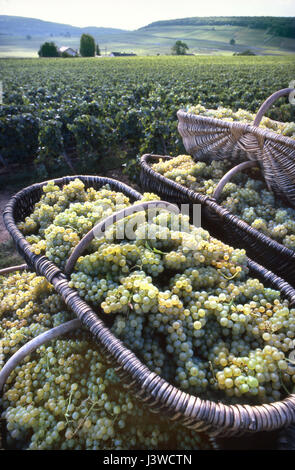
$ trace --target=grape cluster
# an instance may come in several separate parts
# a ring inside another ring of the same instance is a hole
[[[213,118],[220,119],[225,121],[232,122],[237,121],[249,124],[253,124],[255,118],[255,114],[243,109],[238,109],[238,111],[234,111],[230,108],[226,108],[221,106],[216,109],[207,109],[199,103],[198,105],[194,106],[190,106],[187,108],[187,112],[197,115]],[[289,122],[285,123],[277,121],[272,120],[264,115],[259,126],[261,127],[275,132],[275,133],[295,139],[295,122]]]
[[[290,249],[295,251],[295,209],[290,207],[268,190],[265,182],[259,179],[256,171],[254,171],[253,176],[243,173],[239,173],[233,176],[232,180],[225,185],[218,202],[223,206],[246,222],[251,226]],[[221,178],[234,164],[231,160],[213,161],[207,165],[203,162],[195,162],[189,155],[180,155],[170,160],[166,161],[161,161],[153,165],[153,169],[157,172],[195,191],[209,196],[213,196],[216,187]]]
[[[213,195],[213,193],[217,184],[224,174],[234,166],[233,162],[229,160],[217,161],[219,160],[213,160],[210,165],[203,162],[194,161],[190,155],[180,155],[168,160],[161,160],[157,163],[153,164],[152,167],[154,170],[167,178],[198,192],[202,194]]]

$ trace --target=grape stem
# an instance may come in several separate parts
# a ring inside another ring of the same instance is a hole
[[[64,334],[68,333],[81,327],[81,323],[79,319],[74,319],[49,330],[39,335],[28,342],[17,351],[6,363],[0,372],[0,394],[6,381],[11,372],[12,372],[23,359],[34,351],[39,347],[48,342]]]
[[[72,397],[74,392],[73,391],[72,389],[69,396],[69,397],[66,411],[64,417],[65,415],[65,418],[68,425],[69,421],[68,418],[69,416],[69,412],[68,414],[70,404],[71,404]]]
[[[76,435],[80,428],[83,426],[87,419],[89,415],[95,407],[95,406],[97,403],[98,402],[93,402],[91,406],[88,410],[85,416],[80,422],[75,430],[72,435],[72,438]]]

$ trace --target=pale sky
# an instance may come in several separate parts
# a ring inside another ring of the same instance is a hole
[[[119,28],[132,30],[146,25],[154,21],[199,16],[295,16],[295,0],[289,0],[209,0],[205,1],[191,0],[45,0],[0,0],[0,14],[7,15],[22,16],[68,24],[75,26],[98,26]]]

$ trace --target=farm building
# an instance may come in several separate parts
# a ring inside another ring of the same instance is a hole
[[[78,56],[78,52],[70,47],[63,46],[59,48],[59,51],[60,55],[64,54],[64,53],[69,55],[73,57]]]
[[[134,53],[128,53],[116,52],[112,52],[108,55],[111,57],[121,57],[132,56],[136,56],[136,54]]]

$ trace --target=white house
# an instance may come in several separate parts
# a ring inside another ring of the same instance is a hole
[[[74,57],[78,55],[78,52],[70,47],[63,46],[59,48],[59,52],[62,56],[63,53],[69,54],[67,55]]]

